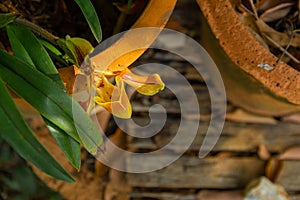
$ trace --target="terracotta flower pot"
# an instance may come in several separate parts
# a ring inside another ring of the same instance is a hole
[[[209,52],[215,61],[222,75],[225,85],[228,98],[235,104],[243,108],[258,114],[279,116],[298,111],[300,110],[300,72],[294,69],[281,61],[273,70],[266,70],[257,66],[261,63],[266,63],[273,67],[277,61],[279,59],[271,53],[254,38],[247,27],[243,24],[229,0],[197,0],[200,7],[205,18],[203,21],[202,34],[203,41],[202,42],[204,46]]]

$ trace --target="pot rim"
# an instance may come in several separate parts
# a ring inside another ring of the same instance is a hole
[[[277,66],[275,67],[278,58],[270,52],[252,36],[248,28],[243,23],[234,9],[230,1],[231,0],[197,0],[203,14],[208,22],[211,29],[215,36],[219,41],[220,45],[233,62],[243,70],[255,78],[274,94],[285,99],[291,103],[296,104],[300,104],[300,72],[283,62],[279,62]],[[261,63],[265,63],[275,68],[272,70],[268,70],[258,67]]]

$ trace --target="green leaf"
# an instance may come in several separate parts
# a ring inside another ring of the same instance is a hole
[[[66,39],[59,39],[57,42],[57,43],[65,52],[68,58],[70,58],[70,61],[78,67],[80,67],[81,64],[84,60],[87,55],[91,53],[94,49],[90,42],[82,38],[75,38],[77,37],[72,38],[68,36],[67,35]]]
[[[27,197],[34,194],[37,192],[37,188],[36,181],[35,177],[32,171],[28,166],[24,165],[18,165],[10,169],[11,171],[11,177],[3,177],[2,180],[7,186],[15,190],[20,191],[27,200],[29,198]]]
[[[80,144],[62,130],[48,120],[46,119],[44,119],[45,122],[50,132],[57,142],[60,148],[73,166],[78,170],[80,169],[81,161],[80,153],[81,154]]]
[[[61,38],[56,41],[56,42],[59,47],[64,50],[65,54],[63,57],[66,61],[72,63],[72,64],[76,64],[76,62],[74,57],[72,53],[68,48],[66,44],[66,39],[63,39]]]
[[[50,56],[53,59],[51,60],[55,60],[62,64],[64,65],[62,66],[69,66],[69,62],[65,60],[62,53],[53,45],[47,41],[46,41],[42,39],[38,39],[39,41],[47,51]]]
[[[7,26],[7,31],[9,38],[10,43],[15,56],[28,63],[31,65],[34,65],[33,62],[28,53],[21,42],[17,39],[17,37],[13,31],[11,31]]]
[[[62,54],[55,46],[48,42],[44,40],[40,39],[38,39],[40,43],[54,54],[57,56],[61,56]]]
[[[74,181],[72,177],[60,165],[49,153],[39,142],[33,134],[22,117],[12,99],[3,81],[0,78],[0,93],[1,97],[0,110],[0,124],[1,128],[0,131],[1,137],[15,149],[18,154],[28,161],[31,162],[39,168],[50,175],[56,178],[70,182]]]
[[[76,4],[77,3],[85,17],[94,36],[98,43],[102,40],[102,32],[100,23],[96,12],[90,0],[75,0]]]
[[[70,57],[71,56],[74,61],[75,59],[75,65],[78,67],[80,67],[81,63],[83,62],[85,57],[92,52],[94,48],[93,47],[87,40],[80,38],[74,38],[66,37],[65,43],[67,48],[68,48],[71,53]]]
[[[50,57],[44,47],[40,43],[39,41],[31,31],[24,27],[12,24],[7,26],[7,30],[8,36],[12,46],[13,51],[15,54],[15,56],[26,62],[30,64],[33,63],[37,70],[39,70],[59,84],[62,87],[64,87],[63,83],[60,78],[57,70]],[[27,53],[23,54],[25,50]],[[24,57],[28,57],[25,60]],[[31,60],[31,62],[27,61]]]
[[[0,13],[0,28],[4,28],[6,26],[10,23],[13,22],[18,15],[17,14],[9,13]]]
[[[27,101],[41,113],[42,115],[77,141],[82,143],[85,148],[92,154],[96,154],[98,147],[102,142],[102,137],[96,126],[78,103],[71,98],[70,96],[60,89],[58,85],[54,83],[51,79],[40,72],[34,69],[29,65],[1,50],[0,51],[1,63],[3,66],[0,65],[0,75],[3,79],[13,90]],[[76,121],[74,121],[74,116],[76,116]]]
[[[44,48],[41,45],[36,37],[28,30],[22,27],[9,25],[7,27],[7,31],[14,55],[32,66],[33,66],[46,74],[50,72],[54,74],[48,74],[51,79],[58,83],[59,83],[61,88],[65,89],[64,85],[56,69]],[[80,169],[80,144],[62,130],[57,127],[51,122],[44,118],[45,122],[50,126],[49,130],[56,140],[63,152],[70,162],[76,169]],[[43,66],[49,64],[48,68]],[[38,54],[34,54],[33,52],[39,52]],[[42,59],[47,62],[41,62]],[[29,45],[28,40],[30,43]]]

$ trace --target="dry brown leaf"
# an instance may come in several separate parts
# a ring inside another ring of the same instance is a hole
[[[270,153],[265,144],[260,144],[258,148],[258,155],[260,159],[264,160],[268,160],[270,157],[271,156]]]
[[[296,0],[259,0],[258,2],[257,0],[256,7],[257,9],[260,13],[275,7],[281,4],[290,3],[296,4]]]
[[[266,35],[264,35],[266,39],[271,43],[269,44],[273,44],[273,46],[277,47],[279,50],[283,52],[282,56],[278,59],[280,60],[283,58],[281,57],[285,55],[287,56],[295,62],[298,63],[300,63],[300,61],[287,51],[287,50],[290,46],[292,40],[289,41],[289,43],[286,48],[284,48],[281,46],[275,41],[270,37]]]
[[[247,26],[250,32],[253,36],[254,37],[266,48],[269,49],[268,45],[267,44],[263,38],[259,35],[259,30],[257,24],[256,26],[256,21],[253,15],[252,15],[248,13],[244,12],[241,16],[240,14],[240,18],[244,25],[245,24]]]
[[[300,47],[300,35],[297,33],[295,33],[293,38],[291,41],[289,35],[286,33],[279,32],[274,29],[268,25],[262,20],[257,18],[256,23],[259,28],[261,33],[267,35],[279,45],[283,47],[288,46],[290,43],[290,46],[299,47]],[[278,47],[271,43],[269,44],[271,45],[277,48]]]
[[[278,159],[281,160],[300,160],[300,146],[296,147],[295,147],[288,149],[283,153],[278,156]]]
[[[252,30],[256,32],[259,32],[258,26],[256,24],[256,20],[254,16],[246,12],[245,12],[240,15],[239,16],[241,20],[243,23],[244,24]]]
[[[273,124],[277,124],[277,122],[274,118],[270,117],[261,116],[252,114],[245,111],[241,109],[238,109],[231,113],[227,113],[226,118],[228,120],[239,122],[254,123],[258,123]]]
[[[278,20],[285,17],[290,11],[292,7],[295,3],[296,2],[289,2],[287,3],[283,3],[268,9],[262,14],[261,13],[260,19],[261,19],[265,22],[270,22]]]
[[[220,191],[214,190],[216,191],[210,190],[203,190],[198,193],[197,198],[199,200],[242,200],[243,198],[243,192],[240,190],[224,191]]]
[[[289,115],[282,117],[282,118],[281,120],[285,122],[289,122],[296,123],[300,124],[300,113],[297,113]]]
[[[274,181],[276,178],[281,168],[280,166],[280,162],[277,157],[271,157],[268,162],[266,167],[265,170],[266,177],[272,181]]]
[[[221,152],[217,154],[216,157],[219,158],[229,158],[234,156],[235,155],[231,152]]]

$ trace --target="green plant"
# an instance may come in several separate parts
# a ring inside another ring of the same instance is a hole
[[[19,157],[16,153],[7,143],[0,139],[0,150],[1,148],[0,156],[0,199],[11,199],[16,200],[33,199],[49,199],[62,200],[63,198],[57,193],[47,188],[45,184],[37,178],[31,169],[27,166],[25,161]]]
[[[88,41],[80,38],[72,38],[60,39],[56,37],[32,23],[18,18],[17,14],[9,13],[0,13],[0,28],[6,30],[9,40],[13,55],[1,49],[0,52],[0,136],[18,152],[22,157],[53,177],[67,181],[74,181],[70,174],[62,167],[40,143],[28,126],[22,117],[7,87],[31,104],[35,109],[39,111],[51,133],[70,162],[76,169],[80,170],[80,144],[91,153],[96,154],[99,146],[102,142],[101,134],[89,117],[79,104],[73,101],[72,97],[68,94],[55,66],[50,54],[66,63],[75,64],[79,65],[79,59],[92,51],[92,47]],[[85,17],[96,40],[100,42],[102,37],[100,24],[96,13],[90,1],[82,0],[75,0],[83,12]],[[79,117],[75,122],[72,116],[74,113]],[[43,39],[39,38],[32,33],[38,33]],[[66,51],[64,56],[59,49]]]
[[[16,150],[22,157],[53,177],[67,181],[73,181],[73,179],[47,151],[39,142],[23,119],[11,96],[7,87],[31,104],[42,116],[50,132],[69,161],[76,169],[80,170],[80,149],[81,145],[89,152],[95,156],[102,142],[101,134],[88,115],[91,107],[96,103],[102,106],[114,115],[124,118],[130,118],[132,113],[130,102],[123,84],[128,84],[138,92],[145,95],[154,95],[165,87],[158,73],[147,76],[140,76],[133,73],[129,70],[130,61],[122,64],[114,63],[108,66],[102,66],[98,65],[99,56],[93,56],[97,59],[92,63],[93,72],[92,76],[97,80],[97,84],[91,84],[89,88],[96,90],[97,96],[90,103],[86,112],[67,92],[53,61],[54,60],[66,65],[73,65],[79,67],[85,59],[87,55],[93,51],[92,45],[85,39],[67,36],[63,39],[55,36],[33,23],[19,18],[16,14],[10,13],[0,14],[0,27],[6,30],[13,55],[0,49],[0,93],[1,97],[0,104],[0,136]],[[81,9],[97,42],[100,42],[102,37],[100,24],[96,13],[90,1],[80,0],[75,0]],[[144,50],[137,52],[132,52],[121,59],[127,60],[127,56],[137,58]],[[124,13],[129,9],[132,1],[128,1]],[[154,8],[157,8],[159,4],[153,2]],[[113,98],[113,92],[118,94]],[[164,24],[162,19],[157,21]],[[72,117],[76,114],[76,120]],[[116,26],[120,27],[119,21]]]

